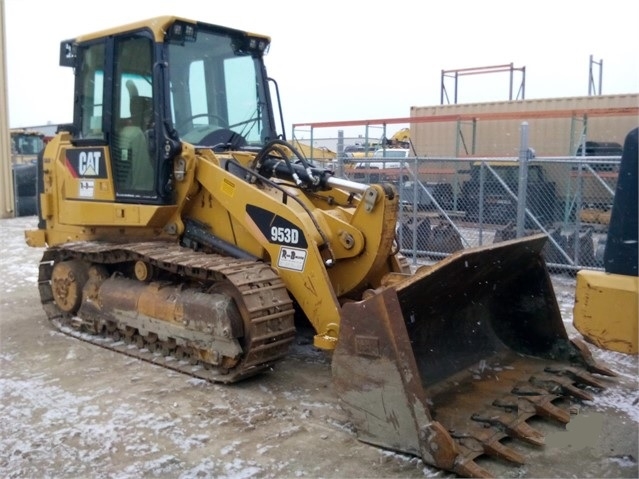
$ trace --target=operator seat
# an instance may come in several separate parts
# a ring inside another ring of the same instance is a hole
[[[147,139],[146,132],[152,125],[152,98],[139,96],[132,96],[130,102],[131,118],[118,134],[118,147],[120,151],[120,161],[128,164],[127,174],[124,180],[124,187],[129,190],[144,191],[151,191],[154,186],[154,169]]]
[[[132,125],[140,127],[144,131],[151,128],[153,109],[152,98],[141,96],[131,96],[130,103],[131,121]]]

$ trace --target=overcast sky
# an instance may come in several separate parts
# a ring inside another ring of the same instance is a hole
[[[168,0],[5,0],[5,9],[10,127],[20,127],[72,121],[72,70],[58,66],[60,41],[97,30],[160,15],[177,15],[269,35],[273,40],[266,60],[269,73],[279,84],[288,136],[293,123],[408,117],[412,106],[440,105],[441,71],[512,63],[515,68],[525,67],[525,98],[530,99],[588,95],[590,54],[596,62],[603,61],[602,94],[639,93],[639,3],[635,0],[540,0],[529,2],[487,0],[425,1],[324,0],[320,2],[272,0],[268,1]],[[509,100],[509,73],[460,77],[458,85],[458,103]],[[445,85],[452,103],[454,84],[451,78]],[[523,77],[515,72],[514,97]]]

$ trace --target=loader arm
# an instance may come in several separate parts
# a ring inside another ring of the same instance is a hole
[[[340,197],[344,204],[335,211],[321,208],[328,203],[326,194],[311,195],[290,182],[283,181],[273,182],[261,177],[259,187],[222,167],[216,156],[202,155],[197,158],[195,180],[202,188],[186,212],[187,216],[209,226],[213,235],[237,246],[255,256],[263,259],[276,270],[316,331],[315,346],[325,349],[334,349],[338,337],[341,311],[340,299],[365,288],[379,286],[379,278],[388,271],[388,262],[394,239],[397,199],[391,190],[375,185],[365,188],[362,195]],[[333,197],[341,195],[338,191],[332,191]]]

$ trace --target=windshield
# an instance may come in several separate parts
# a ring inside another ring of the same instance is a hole
[[[43,149],[44,145],[44,141],[41,137],[36,135],[23,134],[13,135],[13,145],[17,153],[26,155],[39,153]]]
[[[248,146],[260,146],[274,137],[271,116],[268,111],[266,96],[266,79],[263,71],[261,58],[254,57],[238,49],[239,39],[225,32],[217,32],[200,29],[195,41],[169,45],[171,114],[174,125],[182,140],[202,146],[230,145],[234,147]]]
[[[381,150],[376,150],[373,156],[376,157],[397,158],[401,158],[408,157],[408,150],[404,149],[379,149]]]

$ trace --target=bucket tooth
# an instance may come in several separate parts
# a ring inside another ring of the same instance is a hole
[[[525,464],[524,456],[499,441],[509,436],[507,434],[493,426],[479,425],[470,428],[472,430],[459,433],[451,431],[451,435],[457,442],[461,451],[463,456],[469,458],[474,458],[484,454],[505,460],[518,465]]]
[[[509,426],[506,431],[512,436],[520,439],[528,443],[539,446],[543,446],[545,442],[545,438],[543,434],[539,431],[535,429],[524,421],[523,421],[513,426]]]
[[[547,390],[537,387],[530,383],[520,383],[514,387],[510,392],[517,397],[518,405],[520,409],[529,409],[521,405],[527,403],[533,410],[536,415],[555,420],[564,424],[570,422],[570,416],[569,412],[553,404],[553,402],[561,397],[555,394],[549,394]],[[496,401],[494,405],[499,406]]]
[[[559,396],[564,396],[567,394],[563,389],[562,385],[556,380],[548,378],[549,377],[542,378],[535,376],[531,376],[530,381],[531,385],[545,390],[552,394]]]
[[[518,411],[521,413],[527,413],[531,415],[536,415],[555,420],[564,424],[568,423],[570,419],[570,414],[566,411],[552,404],[552,401],[558,399],[558,396],[545,393],[539,393],[536,395],[529,395],[518,397],[509,397],[496,400],[493,402],[493,406],[502,408],[510,412]]]
[[[583,384],[601,389],[606,389],[606,385],[590,374],[586,372],[577,370],[574,374],[575,374],[574,379],[578,381]]]
[[[521,409],[521,404],[517,397],[510,395],[493,401],[492,405],[496,407],[501,408],[509,412],[517,412]]]
[[[524,456],[499,441],[509,436],[504,431],[492,425],[475,423],[475,425],[469,424],[470,429],[463,431],[450,431],[451,435],[455,440],[460,453],[455,461],[455,466],[452,470],[458,474],[467,477],[493,477],[490,473],[477,465],[474,461],[477,457],[484,455],[499,459],[517,465],[521,465],[525,463]]]
[[[494,478],[495,476],[485,469],[480,466],[473,460],[466,460],[455,465],[453,471],[461,477],[476,478]]]
[[[569,383],[567,383],[562,385],[562,388],[565,390],[567,394],[571,395],[576,398],[588,401],[591,401],[595,398],[591,394]]]
[[[475,461],[476,458],[486,454],[484,445],[482,440],[472,436],[465,432],[459,435],[451,431],[452,436],[456,442],[459,453],[455,459],[453,465],[448,469],[463,477],[485,477],[490,478],[494,477],[489,471],[478,465]]]
[[[485,453],[491,456],[499,458],[510,462],[519,465],[525,464],[525,457],[513,449],[505,445],[498,441],[491,441],[493,442],[483,444],[484,449]]]
[[[483,422],[502,430],[510,436],[531,444],[541,446],[544,444],[544,435],[526,423],[525,420],[518,417],[510,421],[502,415],[498,414],[493,416],[483,416],[479,414],[475,414],[471,417],[474,421]]]
[[[605,389],[606,385],[593,376],[587,372],[574,368],[569,367],[559,368],[547,367],[544,371],[567,377],[576,382],[589,386],[595,387],[601,389]]]
[[[593,396],[587,392],[573,385],[571,380],[563,377],[549,378],[545,378],[543,379],[534,377],[530,381],[534,384],[545,389],[554,394],[559,394],[563,396],[572,396],[576,398],[589,401],[593,401]]]
[[[597,362],[593,357],[591,352],[585,343],[579,339],[575,338],[571,340],[572,345],[579,351],[582,361],[585,362],[586,368],[589,372],[599,374],[604,376],[613,377],[617,377],[616,373],[607,367]]]
[[[539,396],[548,395],[548,391],[547,389],[535,386],[532,382],[522,382],[512,387],[511,393],[519,397],[535,396]]]
[[[570,420],[570,413],[567,411],[553,404],[551,400],[557,399],[557,396],[551,395],[547,395],[541,396],[534,397],[534,396],[522,398],[522,400],[530,402],[533,406],[537,415],[555,420],[564,424],[567,424]]]

